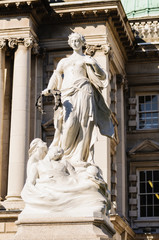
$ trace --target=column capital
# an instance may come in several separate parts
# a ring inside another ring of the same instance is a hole
[[[8,41],[8,46],[13,49],[14,48],[16,47],[18,43],[18,39],[16,38],[9,38]]]
[[[26,38],[8,38],[8,44],[9,48],[13,48],[12,49],[16,47],[17,46],[19,45],[17,44],[25,44],[23,45],[27,48],[32,47],[35,41],[34,40],[32,37],[28,37]]]
[[[109,54],[110,53],[111,47],[110,43],[106,43],[106,44],[102,46],[102,50],[103,50],[105,55]]]
[[[23,42],[25,47],[28,48],[33,46],[34,41],[32,37],[28,37],[30,38],[24,38]]]
[[[109,55],[107,56],[111,57],[113,56],[112,49],[110,43],[107,43],[103,45],[94,45],[86,44],[85,54],[88,55],[92,56],[94,55],[96,51],[103,51],[105,55]]]
[[[6,39],[2,38],[0,38],[0,49],[3,49],[6,45]]]

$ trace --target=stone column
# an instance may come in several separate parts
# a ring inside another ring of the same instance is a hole
[[[31,51],[32,39],[28,38],[23,41],[17,41],[17,49],[15,53],[14,61],[13,84],[12,102],[11,123],[10,141],[9,162],[8,187],[7,200],[4,206],[8,209],[20,209],[24,206],[21,206],[21,199],[20,194],[24,184],[25,176],[25,170],[26,162],[28,158],[29,139],[30,119],[30,80],[31,58]]]
[[[98,142],[95,143],[95,148],[94,146],[95,153],[94,159],[95,157],[95,163],[102,169],[104,180],[107,182],[109,190],[110,190],[111,186],[111,181],[110,183],[111,175],[110,177],[111,172],[111,168],[110,149],[110,140],[108,137],[104,136],[102,136],[99,132],[98,135]],[[95,57],[97,61],[105,70],[108,75],[107,77],[109,78],[109,57],[108,55],[110,47],[107,43],[106,45],[102,46],[102,52],[97,51]],[[107,88],[103,90],[103,96],[105,100],[108,104],[109,107],[110,105],[110,84],[108,84]]]
[[[0,39],[0,201],[1,199],[2,189],[2,185],[3,179],[2,181],[3,173],[3,160],[2,156],[3,146],[3,124],[4,106],[4,89],[5,67],[5,52],[6,40],[4,39]]]
[[[126,171],[127,167],[126,160],[126,146],[125,135],[126,129],[125,125],[124,101],[125,103],[124,94],[124,78],[122,75],[117,78],[118,89],[117,90],[117,104],[118,114],[117,112],[118,120],[118,133],[120,141],[117,147],[117,152],[116,156],[117,160],[117,192],[118,196],[117,200],[118,214],[121,216],[126,216],[126,196],[127,190],[126,185],[126,181],[125,177],[127,176]]]

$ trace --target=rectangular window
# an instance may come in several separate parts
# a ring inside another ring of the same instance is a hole
[[[138,98],[138,104],[137,108],[138,116],[138,129],[150,129],[159,128],[159,95],[154,95],[148,94],[150,95],[139,95]]]
[[[150,170],[146,171],[140,171],[139,174],[139,197],[140,213],[140,217],[159,217],[159,170]]]

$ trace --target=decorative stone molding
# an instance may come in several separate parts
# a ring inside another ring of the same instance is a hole
[[[99,50],[102,50],[103,51],[105,55],[110,54],[111,50],[111,47],[109,43],[105,45],[92,45],[86,44],[86,48],[85,53],[87,55],[94,56],[95,52]]]
[[[148,20],[150,21],[144,21],[144,20],[141,22],[134,21],[130,22],[131,27],[134,32],[134,36],[137,38],[141,38],[145,40],[153,41],[157,41],[159,37],[159,23],[158,21],[154,21]]]
[[[0,49],[3,49],[6,45],[6,39],[2,38],[1,40],[0,38]]]
[[[27,49],[28,48],[33,46],[33,40],[30,36],[30,38],[25,38],[24,41],[24,45]]]
[[[13,49],[14,48],[16,47],[18,43],[18,39],[14,38],[9,38],[8,41],[8,46]]]
[[[109,54],[111,49],[111,47],[109,43],[105,44],[107,45],[102,46],[102,50],[103,50],[105,55]]]
[[[20,43],[25,44],[23,45],[27,48],[35,46],[33,47],[37,48],[38,45],[36,41],[31,37],[27,38],[12,38],[4,39],[0,39],[0,48],[2,48],[4,44],[6,44],[7,41],[8,43],[8,47],[12,49],[13,49]]]
[[[86,48],[85,53],[87,55],[94,56],[95,53],[97,49],[97,46],[95,45],[90,45],[86,44]]]
[[[122,219],[119,215],[115,214],[117,215],[110,215],[110,220],[114,225],[115,230],[120,234],[125,233],[126,233],[127,237],[128,238],[124,238],[130,240],[134,240],[136,239],[136,235],[134,231],[131,228],[126,220],[127,219]]]

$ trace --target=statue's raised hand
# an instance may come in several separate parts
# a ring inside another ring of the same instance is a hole
[[[47,88],[42,91],[42,95],[47,96],[49,96],[51,92],[51,90]]]

